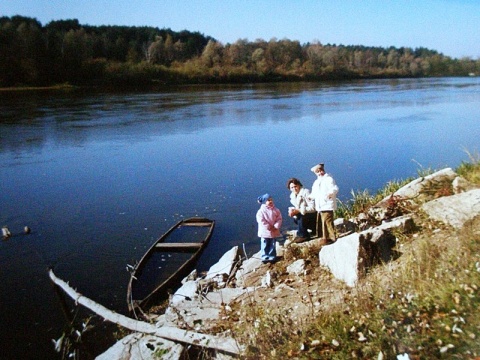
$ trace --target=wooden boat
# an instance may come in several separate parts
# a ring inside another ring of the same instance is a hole
[[[164,234],[154,242],[152,246],[148,249],[136,266],[132,267],[127,290],[127,300],[129,311],[136,315],[136,311],[142,312],[156,299],[167,296],[166,291],[174,285],[175,281],[181,281],[180,276],[186,276],[208,243],[214,229],[215,221],[201,217],[192,217],[180,221],[173,226]]]

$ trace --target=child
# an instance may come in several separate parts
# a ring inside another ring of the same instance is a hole
[[[274,263],[276,259],[276,238],[281,236],[280,230],[282,223],[282,216],[280,210],[275,207],[272,197],[267,193],[258,197],[257,200],[261,205],[256,215],[256,219],[258,223],[258,235],[261,239],[261,259],[264,264],[269,262]]]

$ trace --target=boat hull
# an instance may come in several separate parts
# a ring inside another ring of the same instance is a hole
[[[132,269],[127,289],[127,304],[130,311],[137,317],[137,313],[142,313],[157,301],[167,297],[169,289],[173,289],[192,268],[207,245],[211,237],[215,224],[213,220],[201,217],[194,217],[182,220],[177,223],[151,245],[136,266]]]

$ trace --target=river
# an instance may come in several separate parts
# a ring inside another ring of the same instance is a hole
[[[257,196],[269,191],[284,214],[284,230],[294,227],[286,215],[289,193],[285,184],[289,177],[298,177],[308,189],[315,179],[310,167],[322,161],[340,188],[339,200],[349,201],[352,191],[368,189],[373,194],[388,181],[416,176],[419,170],[456,167],[478,149],[480,134],[480,78],[433,78],[359,81],[330,83],[310,83],[170,88],[162,92],[82,93],[76,91],[61,93],[0,94],[0,225],[7,225],[14,236],[0,242],[0,337],[4,359],[51,359],[56,357],[51,340],[61,336],[65,323],[59,301],[48,278],[47,268],[51,267],[81,293],[117,312],[126,313],[127,265],[138,260],[155,239],[181,218],[197,215],[216,219],[216,227],[209,245],[198,263],[198,270],[206,270],[225,252],[235,245],[246,248],[249,255],[259,250],[255,218]],[[33,229],[30,235],[23,234],[24,225]]]

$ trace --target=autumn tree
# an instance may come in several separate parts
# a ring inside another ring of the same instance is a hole
[[[210,40],[205,47],[202,53],[201,58],[202,63],[207,67],[212,67],[216,65],[221,65],[223,57],[223,51],[224,49],[221,43],[211,40]]]

